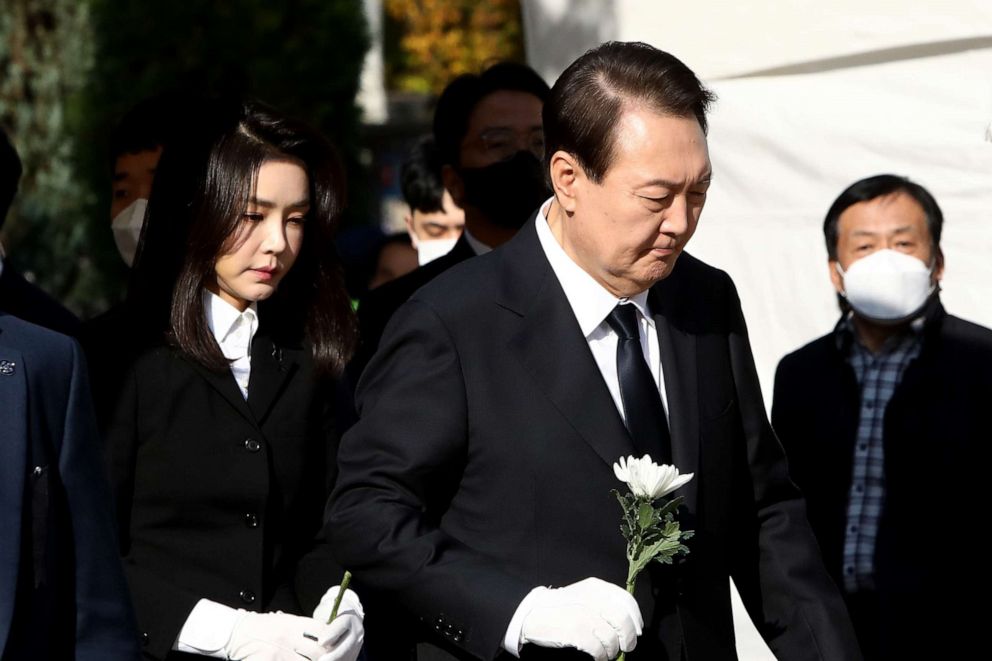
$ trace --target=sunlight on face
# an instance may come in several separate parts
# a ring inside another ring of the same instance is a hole
[[[705,135],[696,119],[663,115],[644,107],[634,105],[626,109],[617,126],[613,162],[600,183],[593,182],[581,171],[576,178],[574,214],[563,225],[563,247],[579,265],[616,296],[630,296],[645,290],[670,274],[678,257],[696,229],[710,183],[711,168]]]
[[[217,260],[215,265],[216,289],[209,287],[223,299],[243,311],[253,302],[268,298],[274,293],[280,281],[294,264],[302,245],[305,219],[310,207],[308,175],[298,162],[287,160],[271,160],[263,163],[258,172],[254,194],[248,203],[231,246]]]

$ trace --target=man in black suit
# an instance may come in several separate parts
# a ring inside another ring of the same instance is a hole
[[[464,74],[447,85],[439,100],[434,116],[434,135],[444,186],[457,206],[464,209],[464,232],[451,251],[408,274],[370,292],[358,308],[362,344],[348,371],[355,381],[377,348],[385,326],[394,313],[415,291],[452,266],[504,243],[515,234],[549,193],[541,166],[544,144],[540,112],[550,89],[537,73],[523,65],[506,62],[493,65],[480,74]]]
[[[28,280],[14,268],[0,246],[0,310],[47,328],[69,335],[77,335],[80,329],[80,322],[75,316],[49,295]],[[22,169],[20,158],[4,132],[0,129],[0,229],[2,227],[17,191]]]
[[[0,572],[0,657],[3,661],[71,659],[93,661],[138,659],[138,639],[114,533],[113,507],[102,463],[102,446],[95,427],[81,352],[72,339],[0,312],[0,406],[3,422],[0,426]]]
[[[824,224],[831,279],[840,297],[843,314],[834,330],[782,359],[776,374],[772,421],[787,453],[792,475],[807,499],[810,519],[829,570],[843,592],[866,657],[874,659],[935,658],[970,658],[986,645],[977,611],[964,606],[985,595],[990,584],[986,553],[971,541],[973,527],[984,518],[988,443],[992,436],[992,422],[986,412],[992,397],[992,331],[946,314],[937,295],[945,261],[939,245],[943,216],[934,198],[922,187],[900,176],[880,175],[853,183],[832,205]]]
[[[683,62],[646,44],[610,42],[574,61],[556,82],[543,111],[548,171],[555,194],[514,238],[499,249],[452,269],[420,290],[397,312],[358,388],[360,420],[341,441],[338,480],[325,527],[339,560],[363,582],[391,596],[460,658],[565,658],[583,653],[603,661],[637,645],[629,659],[736,659],[729,585],[732,576],[754,622],[779,659],[857,659],[860,654],[840,597],[823,566],[799,494],[788,478],[783,453],[767,421],[736,291],[727,275],[681,252],[696,226],[710,180],[705,111],[712,97]],[[684,526],[695,531],[687,558],[675,566],[654,565],[639,577],[634,602],[622,587],[628,570],[612,463],[635,452],[663,459],[696,476],[685,489]]]

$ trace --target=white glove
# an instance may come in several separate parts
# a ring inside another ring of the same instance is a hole
[[[638,605],[631,595],[618,586],[596,578],[589,578],[558,589],[538,588],[528,595],[530,609],[524,617],[521,630],[520,645],[530,643],[541,647],[558,648],[575,648],[588,654],[598,661],[608,661],[617,657],[620,651],[629,652],[635,648],[638,636],[642,633],[643,621]]]
[[[238,609],[239,618],[224,649],[228,659],[239,661],[300,661],[305,658],[315,661],[327,658],[326,654],[332,647],[331,642],[337,634],[332,627],[309,618],[286,614],[279,611],[267,613],[250,612]]]
[[[349,589],[343,595],[336,618],[328,625],[332,635],[327,639],[330,652],[321,657],[318,661],[355,661],[362,647],[364,639],[364,629],[363,624],[364,610],[356,593]],[[313,620],[323,623],[327,622],[341,586],[334,586],[327,590],[313,613]]]

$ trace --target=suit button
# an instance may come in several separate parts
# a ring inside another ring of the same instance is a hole
[[[253,604],[256,599],[255,593],[249,590],[242,590],[239,594],[241,600],[246,604]]]
[[[256,440],[252,438],[249,438],[244,441],[244,446],[247,451],[254,453],[259,451],[262,445]]]
[[[143,646],[147,646],[149,642],[149,636],[147,632],[142,632],[141,635],[141,643]]]
[[[245,525],[249,528],[258,528],[258,517],[253,513],[248,513],[244,515],[244,521]]]

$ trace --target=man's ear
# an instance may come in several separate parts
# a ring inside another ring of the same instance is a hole
[[[843,278],[838,270],[839,262],[834,259],[828,260],[829,273],[831,281],[835,289],[838,294],[843,294],[844,292]]]
[[[463,181],[456,169],[449,164],[442,165],[441,174],[444,187],[449,193],[454,203],[459,207],[464,209],[465,205],[465,190]]]
[[[933,279],[934,283],[938,283],[942,280],[942,276],[944,271],[944,266],[945,262],[943,253],[941,248],[937,245],[936,250],[936,256],[933,274]]]
[[[576,205],[576,199],[581,182],[586,180],[584,173],[573,155],[567,152],[560,150],[554,153],[550,160],[550,173],[551,185],[559,204],[566,213],[573,213]]]
[[[410,213],[405,214],[403,219],[413,247],[417,249],[418,242],[418,238],[416,234],[413,219],[413,213],[412,209]]]

